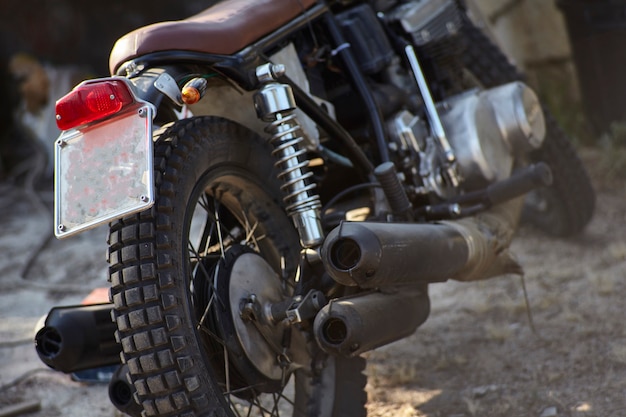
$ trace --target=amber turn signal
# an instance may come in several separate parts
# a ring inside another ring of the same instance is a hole
[[[194,104],[201,100],[206,90],[207,83],[206,79],[202,78],[194,78],[186,83],[181,92],[181,96],[182,100],[185,104],[190,105]]]

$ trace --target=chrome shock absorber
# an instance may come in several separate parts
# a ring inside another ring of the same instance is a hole
[[[283,65],[265,64],[256,68],[256,75],[262,87],[254,94],[254,102],[258,117],[268,124],[265,131],[271,135],[270,142],[274,148],[272,154],[277,160],[276,165],[280,170],[278,176],[283,182],[282,189],[287,212],[294,222],[299,234],[302,247],[311,248],[320,245],[324,239],[320,216],[321,203],[319,196],[313,191],[317,184],[306,181],[314,174],[306,169],[310,163],[306,157],[306,150],[300,144],[304,141],[303,132],[295,113],[296,104],[291,87],[276,80],[286,71]]]

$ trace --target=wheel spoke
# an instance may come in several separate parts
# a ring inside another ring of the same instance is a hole
[[[207,249],[209,245],[209,239],[212,234],[215,223],[211,221],[211,227],[207,227],[207,222],[211,219],[207,214],[204,224],[202,228],[203,233],[200,241],[199,248],[202,248],[204,253],[207,254]],[[201,207],[208,213],[208,197],[205,191],[202,195],[198,204]]]
[[[263,387],[242,383],[238,368],[238,360],[231,356],[230,347],[220,329],[215,327],[212,316],[218,311],[228,311],[233,308],[228,300],[222,300],[222,292],[217,290],[217,286],[223,286],[226,281],[221,281],[220,267],[228,249],[234,245],[245,245],[257,252],[261,251],[262,241],[267,238],[262,224],[250,215],[244,206],[234,210],[222,202],[222,196],[226,191],[216,184],[200,194],[196,202],[196,208],[192,216],[189,238],[187,244],[187,253],[191,285],[195,286],[194,291],[204,291],[198,297],[200,301],[196,329],[205,336],[209,348],[214,352],[222,351],[220,365],[222,379],[220,385],[225,399],[235,417],[277,417],[282,414],[281,407],[293,410],[297,409],[291,388],[286,391],[292,372],[284,367],[276,392],[263,392]],[[288,288],[294,286],[293,277],[287,273],[286,259],[282,255],[279,266],[283,291],[290,292]]]
[[[225,342],[218,336],[205,326],[202,327],[198,329],[206,334],[213,340],[219,343],[220,345],[225,346]]]
[[[273,412],[269,410],[264,406],[261,403],[258,397],[258,396],[255,395],[255,401],[250,403],[253,404],[254,404],[261,413],[262,417],[266,415],[266,413],[270,415],[271,417],[273,414]],[[251,406],[250,409],[252,406],[251,404]]]
[[[277,402],[280,402],[280,400],[283,400],[289,404],[295,409],[295,402],[288,397],[283,394],[282,391],[278,394],[279,400],[278,398]]]
[[[244,210],[240,213],[242,214],[244,219],[243,223],[245,227],[246,232],[245,241],[247,243],[252,241],[254,247],[258,252],[258,241],[254,234],[256,230],[258,225],[258,220],[251,228],[250,223],[250,222],[247,215]]]
[[[223,256],[223,250],[231,244],[236,243],[241,232],[240,226],[234,224],[231,230],[222,222],[220,214],[222,205],[218,198],[209,200],[209,195],[205,192],[197,203],[203,209],[203,213],[207,216],[205,224],[203,228],[203,234],[201,239],[201,243],[199,247],[203,249],[203,254],[208,254],[219,251]],[[210,237],[217,235],[217,242],[213,245]],[[206,226],[210,223],[210,227]],[[239,224],[242,224],[238,219]]]
[[[230,365],[229,361],[228,350],[225,344],[223,345],[224,359],[225,374],[226,384],[226,393],[230,393],[231,389],[230,388]],[[227,394],[228,398],[228,400],[232,405],[232,402],[230,394]]]
[[[206,325],[205,326],[205,321],[212,305],[215,298],[215,293],[213,292],[200,320],[197,326],[196,327],[198,330],[203,329],[207,329],[207,331],[211,334]]]

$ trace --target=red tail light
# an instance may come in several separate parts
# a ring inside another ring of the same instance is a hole
[[[57,101],[56,106],[56,119],[59,129],[66,130],[92,122],[109,116],[119,112],[126,106],[134,102],[134,98],[127,84],[120,80],[103,80],[81,84],[69,93]]]

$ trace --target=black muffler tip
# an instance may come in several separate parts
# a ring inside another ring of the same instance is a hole
[[[115,407],[124,413],[133,417],[141,417],[141,413],[143,409],[135,400],[134,398],[136,391],[134,386],[129,382],[128,373],[128,367],[125,363],[117,369],[109,383],[108,392],[110,400]]]
[[[51,368],[64,373],[68,373],[120,364],[121,345],[115,339],[116,324],[111,319],[112,304],[102,304],[98,305],[82,305],[53,308],[46,317],[42,328],[37,331],[34,342],[36,351],[40,359]]]
[[[330,260],[337,269],[343,271],[348,271],[358,265],[362,255],[360,246],[353,239],[345,238],[340,238],[332,245],[330,255]]]
[[[340,345],[345,342],[348,336],[348,329],[345,321],[341,319],[337,318],[330,318],[323,323],[322,328],[322,337],[325,343],[332,345]]]
[[[61,334],[56,329],[49,327],[44,327],[38,331],[35,337],[35,348],[40,357],[43,357],[52,360],[60,353],[63,341]]]
[[[371,292],[335,299],[321,309],[314,320],[313,331],[319,346],[325,351],[333,355],[354,356],[396,341],[413,333],[428,317],[430,310],[430,302],[427,292],[413,288],[406,288],[395,293],[389,293]]]
[[[321,249],[321,258],[328,273],[335,281],[346,286],[358,286],[364,289],[373,289],[444,281],[452,276],[466,264],[469,253],[469,247],[463,235],[453,227],[439,224],[355,222],[343,222],[329,233]]]

